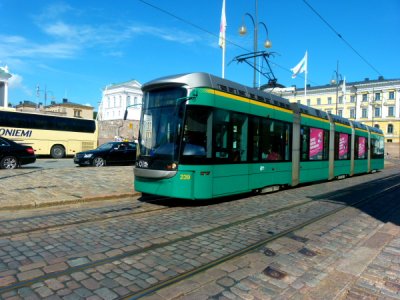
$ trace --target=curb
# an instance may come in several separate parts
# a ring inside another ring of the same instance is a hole
[[[6,205],[0,207],[0,211],[11,210],[33,209],[49,207],[66,205],[73,204],[90,202],[99,201],[115,200],[116,199],[129,197],[136,196],[140,195],[141,193],[132,191],[128,193],[112,194],[95,196],[85,197],[77,197],[74,199],[55,200],[50,202],[42,202],[42,203],[35,201],[31,203],[26,204]]]

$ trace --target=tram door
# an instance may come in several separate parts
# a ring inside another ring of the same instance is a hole
[[[213,196],[221,196],[248,191],[247,141],[248,119],[246,115],[222,110],[216,110],[214,116],[214,156],[215,160],[213,178]]]

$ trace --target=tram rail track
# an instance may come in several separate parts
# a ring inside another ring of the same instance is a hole
[[[120,217],[135,215],[143,215],[150,213],[168,209],[168,207],[157,207],[153,209],[145,210],[139,210],[148,204],[159,204],[165,201],[165,197],[159,198],[156,197],[136,205],[111,205],[110,208],[92,208],[86,209],[77,213],[73,212],[64,212],[52,214],[47,214],[34,217],[27,217],[11,219],[0,221],[0,238],[20,234],[24,234],[47,230],[55,229],[67,226],[71,226],[96,222],[100,220],[107,220]],[[377,184],[381,181],[399,177],[395,174],[377,180],[370,184]],[[335,193],[336,198],[342,195],[342,193]],[[57,223],[53,225],[47,225],[50,223]],[[30,221],[31,225],[27,227],[27,225]]]
[[[274,215],[287,212],[293,210],[302,208],[307,211],[306,206],[317,202],[312,199],[271,211],[209,229],[162,243],[155,244],[148,247],[126,252],[122,254],[99,260],[75,267],[68,268],[68,270],[51,273],[29,280],[21,281],[17,283],[0,288],[0,296],[4,293],[24,287],[28,287],[39,282],[43,282],[48,279],[71,274],[76,272],[98,267],[102,265],[110,264],[129,259],[134,256],[145,256],[149,253],[165,248],[170,247],[175,244],[182,243],[204,236],[221,232],[227,229],[240,226],[247,226],[251,223],[256,223]],[[147,288],[142,289],[133,292],[125,297],[136,299],[155,292],[159,290],[212,267],[251,251],[271,241],[312,223],[331,215],[350,206],[357,206],[361,204],[378,198],[391,189],[398,189],[400,184],[394,184],[374,195],[371,195],[361,200],[350,203],[332,203],[324,201],[319,201],[320,207],[322,202],[333,205],[332,209],[315,217],[311,218],[292,227],[279,231],[281,232],[268,231],[267,236],[260,240],[238,250],[227,254],[203,264],[188,271],[179,273],[175,276],[169,276],[169,278],[156,283]]]
[[[97,208],[87,209],[83,212],[65,212],[53,214],[48,214],[35,217],[28,217],[5,220],[0,222],[0,238],[12,236],[20,234],[24,234],[55,229],[67,226],[71,226],[96,222],[102,220],[108,220],[114,218],[135,215],[142,215],[167,209],[168,207],[159,206],[148,210],[139,210],[147,204],[156,204],[163,201],[164,197],[159,199],[154,199],[134,205],[115,205],[104,208]],[[29,220],[31,224],[29,228],[25,227]],[[50,223],[57,223],[53,225],[47,225]],[[65,221],[61,221],[64,217]]]
[[[197,274],[205,271],[223,263],[241,256],[262,247],[268,243],[280,238],[288,235],[311,224],[333,215],[349,207],[346,204],[345,206],[337,208],[331,211],[311,219],[292,228],[283,231],[263,240],[261,240],[247,247],[204,265],[200,267],[180,275],[161,282],[139,292],[127,295],[122,299],[138,299],[152,294],[162,289],[166,288]],[[357,207],[370,201],[376,200],[381,197],[387,192],[394,190],[400,189],[400,183],[384,189],[376,195],[372,195],[361,200],[355,202],[350,205],[353,207]]]

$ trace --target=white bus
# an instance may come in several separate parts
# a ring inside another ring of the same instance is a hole
[[[0,110],[0,135],[22,144],[29,145],[34,149],[36,155],[49,155],[55,158],[61,158],[67,156],[73,155],[78,152],[90,150],[97,147],[98,134],[96,120],[82,119],[39,114],[13,111],[9,110]]]

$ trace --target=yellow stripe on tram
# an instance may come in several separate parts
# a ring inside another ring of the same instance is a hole
[[[287,113],[293,114],[293,112],[289,109],[284,108],[261,102],[244,97],[235,95],[229,93],[223,92],[216,90],[210,89],[206,89],[207,94],[208,93],[213,94],[224,97],[234,100],[244,102],[263,107],[278,110]]]

